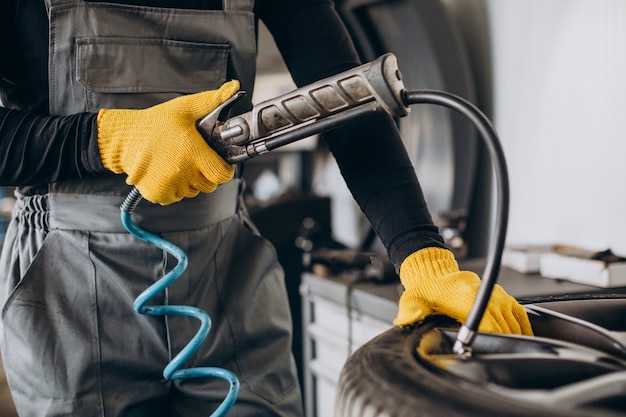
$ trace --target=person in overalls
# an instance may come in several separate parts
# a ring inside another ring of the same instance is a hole
[[[144,196],[133,218],[139,226],[163,236],[189,254],[190,263],[184,278],[155,299],[155,303],[193,305],[208,311],[214,323],[208,338],[189,366],[218,366],[233,371],[242,382],[232,416],[302,416],[301,395],[291,351],[292,326],[282,272],[272,246],[257,233],[241,201],[242,185],[233,168],[208,147],[195,128],[195,122],[241,89],[252,93],[256,64],[256,20],[261,18],[272,33],[298,87],[361,64],[331,0],[113,0],[106,2],[78,0],[4,0],[0,6],[0,90],[5,108],[0,108],[0,185],[17,186],[17,201],[0,260],[1,351],[15,404],[20,416],[186,416],[208,416],[223,400],[226,390],[221,379],[165,381],[161,369],[195,334],[197,323],[182,318],[141,316],[133,310],[133,299],[170,269],[176,261],[127,233],[120,222],[120,204],[134,185]],[[395,325],[408,325],[438,312],[464,321],[480,281],[475,274],[461,270],[432,221],[415,174],[391,117],[378,115],[324,135],[350,189],[386,247],[406,289],[401,299]],[[481,326],[482,331],[531,334],[524,308],[497,286]]]

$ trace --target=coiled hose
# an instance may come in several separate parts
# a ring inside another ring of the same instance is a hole
[[[177,265],[169,272],[145,290],[135,299],[134,310],[141,314],[151,316],[182,316],[193,317],[201,321],[201,325],[197,332],[187,345],[166,365],[163,371],[163,375],[166,380],[178,380],[205,377],[216,377],[228,381],[230,385],[228,393],[220,405],[211,415],[217,417],[226,415],[236,401],[239,390],[239,379],[231,372],[222,368],[212,367],[206,367],[179,369],[182,365],[200,346],[209,334],[211,326],[211,319],[208,313],[196,307],[180,305],[146,305],[155,295],[163,291],[177,280],[184,272],[188,265],[188,258],[185,252],[172,243],[137,226],[131,219],[131,215],[143,197],[135,187],[128,195],[120,207],[122,224],[130,234],[165,251],[175,257],[178,261]]]

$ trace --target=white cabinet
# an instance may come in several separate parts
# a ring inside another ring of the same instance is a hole
[[[356,283],[348,278],[327,278],[307,273],[302,278],[301,292],[303,311],[304,389],[305,411],[306,417],[329,417],[333,416],[336,389],[340,373],[349,355],[369,340],[390,328],[397,311],[398,287],[399,283],[379,284],[372,282],[360,282]]]

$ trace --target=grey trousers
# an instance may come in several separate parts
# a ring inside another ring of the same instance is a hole
[[[133,299],[177,264],[174,258],[128,234],[119,221],[120,197],[107,195],[49,194],[45,196],[21,197],[10,225],[0,263],[1,348],[7,376],[20,417],[64,416],[101,417],[208,416],[221,403],[228,389],[227,382],[216,378],[201,378],[171,382],[163,378],[162,369],[189,341],[199,327],[196,319],[184,317],[142,316],[133,310]],[[249,226],[247,213],[237,203],[237,181],[232,182],[215,194],[164,207],[141,203],[135,212],[137,224],[162,236],[187,252],[190,266],[182,277],[148,304],[193,305],[208,312],[212,320],[212,327],[207,340],[183,368],[206,366],[225,368],[235,373],[241,382],[240,394],[229,416],[302,416],[300,391],[291,350],[291,321],[282,270],[277,263],[275,249]],[[215,204],[215,198],[219,198],[227,204]]]

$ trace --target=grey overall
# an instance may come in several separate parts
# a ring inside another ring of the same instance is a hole
[[[219,378],[201,378],[171,382],[163,379],[162,370],[198,330],[198,322],[191,318],[142,316],[132,309],[135,298],[176,264],[176,260],[127,233],[120,222],[120,205],[130,190],[122,176],[112,174],[50,184],[47,195],[19,196],[0,259],[0,346],[14,400],[21,417],[63,416],[90,417],[208,416],[223,400],[229,385]],[[229,416],[302,416],[300,394],[291,348],[291,323],[283,275],[272,246],[255,232],[240,198],[242,184],[236,179],[212,192],[165,207],[141,201],[132,218],[140,226],[163,236],[184,250],[190,258],[186,274],[148,304],[194,305],[208,312],[213,322],[207,341],[184,367],[212,366],[230,369],[242,382],[239,397]],[[224,0],[224,10],[214,11],[167,9],[84,2],[80,0],[46,0],[50,23],[50,113],[63,115],[106,108],[144,108],[185,93],[218,88],[223,82],[236,77],[249,92],[253,85],[256,49],[252,0]]]

